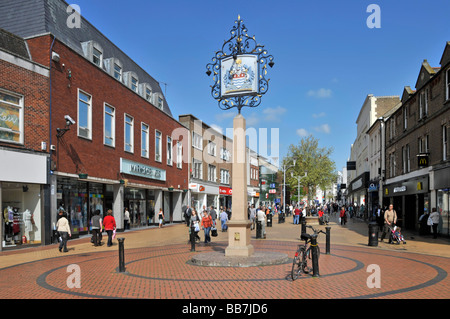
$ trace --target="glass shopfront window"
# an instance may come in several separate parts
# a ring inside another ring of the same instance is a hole
[[[146,193],[144,189],[130,188],[125,188],[125,207],[128,208],[130,215],[130,227],[139,227],[147,225],[146,210]]]
[[[41,220],[41,185],[33,184],[13,183],[3,182],[0,189],[2,193],[1,212],[3,215],[3,222],[0,227],[3,227],[3,234],[2,243],[3,247],[15,247],[26,244],[41,244],[41,229],[42,225]]]
[[[440,214],[440,222],[438,228],[438,232],[443,235],[449,236],[450,234],[450,221],[449,217],[450,197],[450,189],[441,189],[437,190],[437,209]]]
[[[72,228],[72,237],[76,237],[79,236],[80,232],[88,232],[88,204],[89,200],[88,193],[87,182],[68,178],[58,178],[57,183],[57,206],[58,208],[56,214],[61,210],[65,212]]]

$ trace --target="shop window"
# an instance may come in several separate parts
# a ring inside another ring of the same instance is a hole
[[[12,143],[24,144],[23,143],[24,138],[23,133],[24,127],[24,123],[23,97],[19,95],[6,91],[0,89],[0,141]]]

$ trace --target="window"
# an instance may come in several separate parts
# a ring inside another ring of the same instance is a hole
[[[418,147],[419,153],[427,153],[429,152],[428,145],[428,141],[429,137],[427,134],[425,137],[421,138],[418,139]]]
[[[151,102],[152,95],[152,91],[151,88],[147,87],[145,87],[145,99],[150,102]]]
[[[149,127],[147,124],[143,123],[141,123],[141,156],[147,158],[149,158]]]
[[[104,144],[113,147],[115,146],[115,108],[105,103],[104,106]]]
[[[209,140],[208,147],[208,152],[210,155],[215,156],[216,154],[216,144],[210,141]]]
[[[121,81],[122,79],[122,69],[118,64],[114,63],[114,76],[117,80]]]
[[[446,100],[449,100],[450,98],[450,68],[446,70]]]
[[[138,92],[138,79],[132,76],[131,79],[131,89],[136,92]]]
[[[423,119],[422,118],[427,116],[428,112],[428,89],[424,90],[426,91],[420,93],[419,104],[419,119]]]
[[[221,181],[221,183],[224,184],[229,184],[230,179],[230,175],[228,170],[221,169],[220,171],[221,177],[220,175]]]
[[[442,132],[443,150],[443,156],[442,158],[444,161],[447,160],[447,156],[448,138],[447,129],[446,125],[443,125],[442,128]]]
[[[130,115],[125,114],[125,125],[124,130],[125,130],[124,134],[125,138],[125,146],[124,148],[126,152],[134,153],[134,136],[133,132],[134,120]]]
[[[168,136],[167,139],[167,165],[168,165],[172,166],[173,162],[172,157],[173,153],[172,144],[172,138]]]
[[[193,166],[192,177],[198,179],[202,179],[202,162],[198,160],[194,159],[193,160]]]
[[[161,156],[162,158],[162,143],[161,139],[162,135],[161,132],[160,132],[156,130],[155,133],[155,161],[161,162],[162,161]]]
[[[407,124],[408,118],[408,108],[406,105],[403,110],[403,122],[404,126],[403,127],[405,131],[407,128],[408,122]]]
[[[163,99],[159,96],[158,95],[157,103],[157,107],[162,110],[163,108]]]
[[[92,97],[88,94],[78,89],[78,136],[89,139],[93,138],[92,137]]]
[[[215,182],[216,180],[216,166],[209,164],[208,167],[208,181],[210,181]]]
[[[100,67],[101,67],[102,59],[102,52],[99,50],[95,48],[93,48],[93,63]]]
[[[177,142],[177,168],[181,169],[182,167],[182,144],[181,142]]]
[[[391,178],[395,176],[395,168],[396,164],[395,159],[395,154],[393,153],[391,153],[389,157],[389,175]]]
[[[202,136],[194,132],[193,131],[192,145],[196,148],[202,150]]]
[[[407,146],[402,147],[402,169],[404,174],[410,172],[410,150],[409,145],[405,145]]]
[[[221,148],[220,154],[220,158],[223,160],[228,161],[230,160],[230,152],[225,148]]]
[[[24,102],[22,97],[15,94],[0,90],[0,141],[23,144],[24,136],[23,137],[24,125],[24,113],[23,106]]]

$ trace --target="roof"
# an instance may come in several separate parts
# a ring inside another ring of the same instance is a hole
[[[81,16],[81,21],[80,28],[71,28],[67,26],[67,20],[70,14],[66,12],[69,4],[62,0],[15,0],[13,1],[0,1],[0,27],[25,39],[50,34],[54,35],[59,41],[63,43],[82,56],[84,56],[81,43],[91,41],[95,41],[102,47],[104,59],[111,58],[116,58],[122,63],[124,72],[131,71],[135,72],[138,77],[140,83],[147,83],[151,86],[154,93],[160,93],[164,100],[163,111],[173,118],[164,94],[158,82],[96,28]]]

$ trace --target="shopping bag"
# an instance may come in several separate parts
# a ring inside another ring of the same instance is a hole
[[[216,228],[212,228],[211,231],[211,236],[215,237],[218,236],[217,229]]]
[[[113,232],[112,239],[115,239],[116,235],[116,231],[114,228]]]

